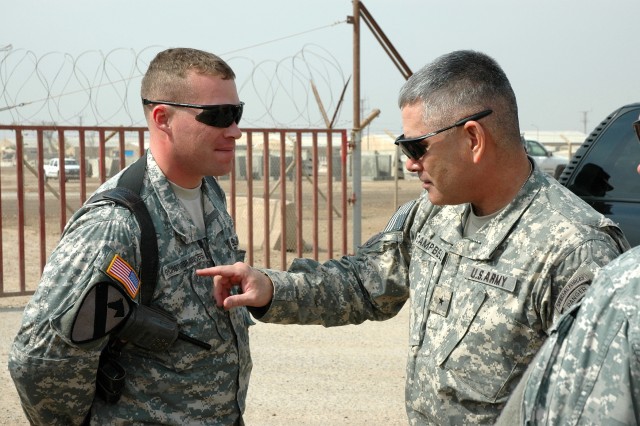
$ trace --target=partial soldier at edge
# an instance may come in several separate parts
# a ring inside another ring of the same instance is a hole
[[[636,425],[640,423],[640,247],[635,247],[598,271],[582,302],[561,317],[551,330],[551,334],[526,372],[516,390],[510,398],[497,423],[502,426],[521,425],[567,425],[582,424],[605,425]],[[640,119],[634,123],[634,129],[640,143]],[[640,163],[636,169],[640,175]]]

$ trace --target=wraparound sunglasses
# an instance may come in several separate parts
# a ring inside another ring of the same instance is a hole
[[[426,139],[453,128],[461,126],[470,121],[475,121],[487,116],[492,113],[492,109],[488,109],[461,119],[455,122],[454,124],[424,135],[412,138],[405,138],[404,134],[400,135],[395,141],[395,144],[399,146],[404,154],[413,160],[418,161],[427,152],[428,148],[423,142]]]
[[[239,124],[243,111],[244,102],[241,102],[237,105],[230,104],[212,105],[205,105],[181,103],[166,101],[160,101],[150,100],[142,98],[143,105],[161,104],[179,107],[202,109],[202,112],[196,115],[195,119],[200,122],[207,125],[219,128],[226,128],[230,126],[234,123]]]

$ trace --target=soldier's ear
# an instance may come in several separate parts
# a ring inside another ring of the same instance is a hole
[[[464,125],[465,136],[474,162],[477,164],[484,155],[487,148],[486,132],[480,123],[474,121],[470,121]]]
[[[155,105],[151,113],[151,120],[154,126],[164,132],[170,131],[171,127],[171,122],[174,112],[171,108],[166,105],[158,104],[160,105]]]
[[[95,284],[85,292],[81,300],[65,313],[56,321],[59,325],[61,334],[75,344],[82,345],[96,341],[117,330],[120,325],[124,324],[131,314],[133,302],[120,285],[110,281],[103,281]]]

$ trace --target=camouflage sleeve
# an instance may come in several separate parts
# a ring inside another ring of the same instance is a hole
[[[122,208],[100,208],[81,216],[77,213],[70,221],[58,245],[52,253],[44,270],[37,290],[24,310],[22,324],[14,341],[9,357],[9,370],[21,400],[25,413],[32,424],[80,424],[89,411],[94,397],[96,372],[100,353],[109,337],[94,340],[84,345],[73,343],[70,335],[66,333],[61,318],[73,310],[90,288],[99,282],[108,280],[104,272],[105,266],[116,252],[135,266],[139,261],[134,249],[139,243],[130,236],[140,234],[131,230],[138,225],[127,210]]]
[[[640,402],[640,318],[639,314],[640,298],[640,247],[621,256],[599,271],[579,307],[575,306],[554,325],[551,335],[534,359],[518,387],[522,391],[512,395],[497,424],[636,424]]]
[[[321,324],[327,327],[348,324],[357,324],[367,320],[385,320],[397,314],[409,296],[408,271],[410,260],[410,241],[408,235],[409,224],[414,211],[415,202],[410,202],[400,208],[391,219],[384,231],[374,236],[361,247],[354,256],[346,256],[338,260],[331,260],[321,264],[311,259],[296,259],[287,272],[268,270],[264,271],[271,279],[274,284],[274,295],[269,310],[260,320],[267,322],[309,324]]]
[[[562,259],[553,272],[551,278],[551,284],[548,294],[548,298],[540,302],[540,312],[544,330],[549,330],[554,322],[558,320],[561,315],[566,312],[574,305],[580,303],[598,270],[620,255],[620,246],[616,241],[603,233],[600,238],[592,238],[581,243],[565,256]]]

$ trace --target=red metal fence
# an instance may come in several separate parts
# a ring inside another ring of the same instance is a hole
[[[227,195],[229,212],[232,216],[249,264],[257,266],[286,268],[292,258],[305,256],[323,260],[347,254],[347,131],[342,129],[243,129],[243,137],[237,144],[235,167],[229,176],[220,178],[220,182]],[[140,156],[148,144],[147,128],[131,127],[92,127],[16,126],[0,125],[0,141],[2,145],[2,166],[0,170],[0,211],[2,219],[0,230],[0,297],[32,294],[49,254],[55,246],[69,217],[103,182]],[[55,180],[45,177],[43,165],[51,158],[57,158],[60,165],[69,157],[75,158],[81,167],[78,180],[66,175],[63,166]]]

